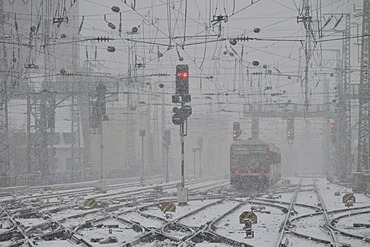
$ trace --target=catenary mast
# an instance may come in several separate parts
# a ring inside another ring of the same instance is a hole
[[[370,82],[369,73],[370,65],[369,67],[370,41],[370,1],[364,0],[363,3],[363,18],[362,41],[361,66],[361,72],[359,94],[359,120],[358,143],[358,171],[367,170],[369,169],[370,145],[370,126],[369,111],[370,103],[369,86]]]

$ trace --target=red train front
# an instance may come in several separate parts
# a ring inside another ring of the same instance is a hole
[[[264,190],[281,178],[281,154],[279,149],[273,145],[256,139],[249,139],[247,140],[238,140],[233,143],[230,148],[230,182],[232,186],[239,188],[255,190]]]

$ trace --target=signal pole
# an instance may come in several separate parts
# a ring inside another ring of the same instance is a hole
[[[202,165],[201,156],[203,145],[203,139],[202,137],[198,137],[198,141],[197,141],[199,153],[199,176],[201,179],[202,175]]]
[[[172,122],[176,125],[180,125],[180,132],[181,154],[181,182],[180,187],[177,188],[178,201],[179,205],[186,205],[188,201],[188,191],[185,187],[184,166],[184,138],[187,134],[187,119],[192,113],[192,107],[184,104],[191,101],[191,96],[189,93],[189,70],[188,65],[176,65],[176,90],[175,95],[172,96],[172,103],[181,103],[181,108],[176,107],[172,108],[175,114],[172,117]]]
[[[181,151],[181,186],[183,189],[185,185],[184,168],[184,148],[185,150],[184,141],[185,132],[184,129],[184,124],[183,122],[180,126],[180,133]],[[183,107],[183,103],[182,101],[182,105]]]
[[[166,169],[166,183],[170,182],[169,181],[169,167],[168,160],[169,146],[165,146],[167,156]]]
[[[8,100],[7,79],[5,75],[7,70],[6,48],[5,44],[1,44],[0,49],[0,57],[1,61],[0,68],[2,74],[0,80],[0,186],[8,186],[9,174],[9,164],[10,166],[9,152],[8,119]],[[4,29],[5,19],[3,5],[3,1],[1,0],[0,3],[0,32],[4,38],[5,33]]]
[[[143,187],[144,183],[144,144],[145,128],[144,130],[140,130],[140,135],[142,138],[142,155],[141,159],[142,157],[141,164],[141,172],[140,183]]]
[[[167,156],[166,169],[166,183],[170,182],[169,181],[169,170],[168,161],[168,157],[170,142],[170,136],[171,138],[170,130],[165,130],[163,131],[164,135],[163,142],[163,147],[166,151]]]
[[[192,148],[193,154],[193,166],[194,176],[194,180],[196,177],[196,165],[195,154],[198,149],[196,148]]]

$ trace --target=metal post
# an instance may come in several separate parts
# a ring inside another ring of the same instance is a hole
[[[9,142],[8,127],[9,129],[8,120],[8,92],[7,79],[4,72],[8,69],[6,53],[6,47],[4,43],[0,46],[0,60],[1,58],[0,68],[2,72],[2,76],[0,79],[0,179],[0,186],[9,186],[10,164]],[[5,33],[4,28],[5,20],[5,16],[3,6],[3,1],[1,0],[0,3],[0,32],[4,38]]]
[[[166,145],[165,148],[166,148],[167,158],[166,173],[166,183],[170,182],[169,181],[169,169],[168,158],[169,150],[169,146]]]
[[[201,154],[201,150],[199,150],[199,176],[201,179],[202,175],[202,169]]]
[[[142,138],[142,154],[141,169],[141,176],[140,181],[141,185],[144,185],[144,142],[145,130],[140,130],[140,135]]]
[[[101,116],[100,123],[100,157],[101,173],[101,180],[103,180],[103,152],[103,125],[102,127],[103,123],[102,118]]]
[[[141,180],[143,184],[144,181],[144,136],[142,136],[142,163],[141,174],[142,178]]]
[[[184,170],[184,124],[183,122],[180,126],[180,135],[181,151],[181,186],[183,189],[185,185]]]
[[[165,89],[164,84],[159,84],[159,86],[162,90],[162,94],[161,113],[161,129],[162,137],[165,133],[165,125],[166,121],[165,112]],[[168,165],[168,149],[169,147],[165,145],[165,143],[164,139],[162,139],[162,143],[161,160],[159,170],[162,172],[164,161],[164,153],[166,149],[167,155],[167,165]],[[167,178],[168,172],[168,166],[167,166],[166,181],[167,182],[168,182]]]
[[[195,154],[197,150],[197,148],[193,148],[192,150],[193,152],[194,160],[193,164],[194,168],[193,166],[194,174],[194,180],[196,177],[196,167]]]
[[[100,166],[101,172],[100,170],[101,175],[100,179],[97,183],[96,187],[101,193],[105,193],[107,192],[106,185],[106,181],[104,181],[104,177],[103,162],[103,115],[101,115],[100,118],[99,126],[100,144]]]

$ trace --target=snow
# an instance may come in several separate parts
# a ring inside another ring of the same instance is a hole
[[[74,199],[66,196],[62,202],[58,196],[52,194],[48,200],[42,199],[43,207],[39,211],[50,215],[52,219],[59,221],[66,228],[72,229],[88,221],[92,222],[92,227],[81,229],[76,233],[95,246],[101,246],[98,242],[90,242],[94,238],[106,239],[111,236],[117,237],[118,243],[103,244],[108,247],[119,246],[123,244],[132,242],[144,234],[134,231],[131,224],[126,224],[117,218],[121,218],[128,221],[137,222],[146,227],[160,230],[168,223],[175,222],[186,227],[175,230],[171,228],[166,228],[166,234],[178,239],[184,238],[197,228],[218,218],[232,208],[245,203],[233,212],[224,217],[214,225],[216,233],[239,242],[247,243],[256,246],[270,247],[275,246],[281,225],[286,216],[280,208],[265,205],[263,211],[270,213],[256,212],[258,222],[251,227],[254,232],[254,238],[246,238],[244,225],[239,223],[239,215],[245,211],[251,211],[252,206],[258,206],[258,198],[254,199],[257,203],[250,204],[247,197],[240,197],[236,200],[231,196],[224,199],[205,199],[213,194],[208,192],[218,185],[226,184],[224,180],[203,182],[199,185],[188,183],[189,190],[195,192],[203,200],[189,200],[188,204],[180,206],[175,202],[176,212],[162,212],[159,206],[148,202],[143,204],[136,200],[137,205],[129,206],[135,199],[134,192],[141,196],[145,195],[136,192],[137,187],[111,189],[108,194],[96,194],[91,192],[80,198],[82,202],[87,198],[95,198],[99,201],[104,200],[111,200],[110,197],[121,197],[130,194],[125,201],[118,204],[111,204],[105,213],[104,208],[86,209],[77,209],[73,207],[76,203]],[[330,240],[330,236],[324,227],[325,221],[322,214],[299,218],[303,215],[314,214],[316,210],[298,205],[298,203],[305,205],[318,206],[318,198],[311,186],[303,186],[304,191],[299,192],[294,209],[298,214],[290,216],[292,226],[290,230],[317,238]],[[342,200],[343,195],[352,190],[335,184],[331,184],[324,178],[314,178],[329,213],[330,220],[350,213],[348,212],[331,212],[340,209],[347,209]],[[346,232],[370,237],[370,232],[365,228],[353,228],[353,223],[370,223],[370,217],[368,213],[339,219],[335,227]],[[311,246],[320,247],[325,245],[300,238],[288,233],[287,235],[289,242],[295,246]],[[370,198],[356,193],[356,201],[351,212],[361,212],[370,211],[370,209],[356,209],[357,207],[370,206]],[[293,192],[275,194],[274,204],[287,207],[292,198]],[[337,238],[339,242],[352,244],[352,246],[361,247],[370,246],[370,244],[360,240],[342,236],[338,234]],[[28,227],[36,226],[47,221],[40,218],[31,218],[27,219],[17,218],[19,222]],[[70,242],[62,240],[38,242],[38,246],[71,246]],[[167,240],[163,242],[142,243],[134,246],[170,246],[174,244],[171,240]],[[229,245],[203,242],[195,245],[198,246],[220,247]],[[158,194],[158,203],[177,189],[168,189],[169,194]],[[10,222],[3,220],[0,233],[5,231]],[[312,183],[312,178],[304,178],[302,182],[306,184]],[[290,178],[292,184],[299,183],[299,178]],[[110,212],[109,208],[115,206],[121,206],[118,210]],[[111,228],[111,234],[108,225],[118,225],[120,228]],[[216,193],[227,193],[226,189],[216,190]],[[195,189],[200,186],[205,186],[201,193]],[[49,210],[61,209],[61,211],[49,214]],[[108,214],[112,217],[99,221],[94,220],[106,218]],[[144,187],[150,191],[154,185]],[[24,202],[31,203],[31,198],[27,198]],[[9,211],[15,213],[20,209],[13,209]],[[340,196],[336,196],[334,192],[340,192]],[[268,199],[267,194],[260,198]],[[17,198],[23,198],[20,194]],[[174,199],[168,198],[168,202]]]
[[[37,244],[38,247],[47,247],[51,246],[56,247],[67,247],[72,246],[70,247],[76,246],[76,245],[67,240],[56,240],[54,241],[38,241]]]
[[[159,228],[163,225],[163,221],[160,221],[149,217],[145,217],[145,216],[138,214],[140,213],[135,211],[124,215],[124,218],[127,220],[138,222],[140,222],[140,224],[150,228]]]
[[[250,211],[251,204],[247,204],[247,205],[240,208],[233,213],[228,217],[226,217],[222,220],[216,225],[216,233],[227,237],[237,241],[259,246],[263,245],[264,247],[273,246],[276,244],[279,228],[281,224],[285,217],[285,214],[281,210],[271,207],[266,207],[265,211],[270,211],[270,214],[256,212],[258,223],[252,225],[252,229],[254,232],[255,237],[251,239],[246,239],[245,229],[244,231],[243,228],[244,225],[239,223],[239,216],[245,211]]]
[[[117,238],[119,244],[129,243],[133,241],[141,234],[134,231],[130,225],[123,224],[119,221],[114,219],[108,219],[98,223],[104,226],[97,228],[98,227],[85,228],[78,231],[79,236],[80,235],[91,244],[94,246],[100,246],[99,242],[95,243],[92,242],[91,239],[105,239],[110,236],[113,236]],[[110,227],[105,227],[110,225],[118,225],[118,228],[111,228],[112,233],[109,233]],[[117,243],[113,243],[109,244],[104,244],[104,246],[109,247],[117,246]]]

